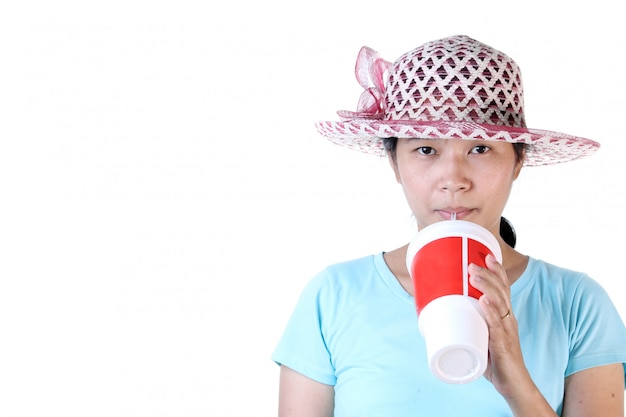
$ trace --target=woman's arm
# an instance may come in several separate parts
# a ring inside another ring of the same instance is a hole
[[[622,364],[612,364],[592,368],[578,372],[565,379],[565,386],[564,403],[561,417],[624,417],[624,373]],[[549,416],[554,415],[547,403],[536,387],[530,387],[525,395],[520,397],[518,401],[510,399],[508,401],[516,416]]]
[[[487,268],[471,267],[473,275],[470,282],[484,294],[479,301],[489,327],[490,336],[489,345],[489,361],[485,376],[505,399],[516,417],[529,416],[556,416],[532,380],[525,366],[520,345],[516,318],[510,309],[510,290],[504,268],[491,256],[486,257]],[[622,363],[600,366],[578,372],[566,378],[562,417],[624,417],[624,372]]]
[[[565,379],[565,396],[562,417],[592,417],[596,416],[609,417],[624,417],[624,373],[623,364],[614,364],[596,367],[575,373]]]
[[[313,380],[285,366],[280,366],[279,400],[278,417],[332,417],[334,413],[334,387]]]

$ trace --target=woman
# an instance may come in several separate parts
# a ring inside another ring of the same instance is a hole
[[[445,384],[431,375],[426,364],[424,342],[417,329],[413,289],[405,260],[407,247],[330,266],[313,279],[304,290],[272,359],[280,364],[279,417],[334,416],[510,416],[623,417],[626,352],[626,328],[603,288],[584,274],[564,269],[519,253],[500,236],[501,217],[514,181],[523,167],[570,161],[593,153],[600,145],[587,139],[525,127],[520,71],[514,61],[503,53],[466,36],[455,36],[423,44],[390,64],[369,48],[362,48],[357,61],[357,79],[365,89],[357,112],[339,111],[342,121],[316,123],[320,133],[337,144],[370,153],[385,152],[420,229],[437,222],[454,218],[474,222],[490,230],[498,238],[503,257],[502,265],[487,255],[485,268],[470,266],[470,283],[484,294],[478,302],[489,328],[489,362],[484,377],[464,385]]]

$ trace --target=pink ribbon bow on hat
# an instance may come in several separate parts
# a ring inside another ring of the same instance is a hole
[[[388,71],[392,64],[380,57],[379,53],[368,47],[363,46],[359,52],[355,68],[355,74],[358,82],[365,90],[361,95],[359,99],[356,112],[341,110],[337,112],[339,116],[342,120],[355,119],[381,119],[384,117],[386,104],[384,99],[385,87],[385,83]]]

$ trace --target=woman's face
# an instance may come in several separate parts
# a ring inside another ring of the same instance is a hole
[[[417,221],[418,231],[431,224],[443,220],[449,220],[455,212],[456,219],[469,221],[482,225],[497,236],[499,231],[500,218],[510,193],[513,181],[519,176],[523,161],[517,161],[512,143],[488,141],[475,141],[455,139],[446,140],[398,139],[395,161],[391,162],[398,182],[402,186],[409,205]]]

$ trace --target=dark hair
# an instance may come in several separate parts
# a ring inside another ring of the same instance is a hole
[[[384,150],[391,156],[394,161],[395,159],[396,151],[398,138],[396,137],[390,137],[386,138],[382,138],[382,142]]]
[[[508,245],[514,248],[516,244],[516,233],[511,223],[508,219],[501,217],[499,231],[500,235]],[[393,137],[381,139],[385,150],[395,164],[397,142],[399,138]],[[513,146],[517,162],[523,159],[527,145],[523,143],[513,143]]]
[[[389,155],[395,163],[396,157],[396,152],[398,137],[390,137],[388,138],[383,138],[382,141],[384,149]],[[528,145],[524,143],[512,143],[516,157],[516,161],[521,161],[524,157],[525,152]]]
[[[501,217],[499,231],[500,235],[507,244],[513,248],[515,247],[516,243],[516,233],[510,221],[504,217]]]

